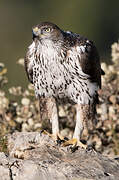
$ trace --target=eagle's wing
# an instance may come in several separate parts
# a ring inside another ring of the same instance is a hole
[[[25,68],[27,75],[28,78],[31,83],[33,83],[33,63],[35,48],[35,43],[33,42],[28,48],[25,58],[24,64],[25,62]]]
[[[84,40],[78,40],[76,44],[76,48],[77,52],[78,53],[80,58],[79,59],[80,65],[82,70],[85,74],[89,75],[90,78],[92,82],[96,82],[100,89],[101,87],[101,72],[100,59],[96,48],[92,41],[86,40],[86,39]]]

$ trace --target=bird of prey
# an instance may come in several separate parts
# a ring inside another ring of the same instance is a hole
[[[33,42],[28,48],[25,60],[25,67],[28,78],[30,82],[34,85],[35,93],[39,100],[43,98],[47,100],[46,107],[48,113],[52,124],[52,133],[55,138],[60,137],[57,104],[60,103],[70,103],[76,105],[76,123],[74,132],[72,140],[65,142],[65,145],[70,144],[76,144],[82,147],[85,147],[80,141],[81,136],[84,128],[90,120],[94,118],[95,110],[96,103],[98,102],[98,91],[101,87],[101,72],[100,61],[98,53],[96,48],[93,42],[82,36],[78,34],[68,31],[64,31],[54,24],[50,22],[43,22],[33,27],[32,31],[33,37]]]

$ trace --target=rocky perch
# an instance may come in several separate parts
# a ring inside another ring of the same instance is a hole
[[[2,152],[0,154],[0,180],[99,180],[97,179],[106,180],[119,180],[119,157],[114,158],[110,158],[102,155],[96,152],[90,148],[86,150],[79,148],[72,152],[70,147],[61,147],[60,145],[56,145],[52,139],[47,135],[42,133],[34,132],[17,133],[19,132],[13,134],[8,137],[8,146],[9,156]]]

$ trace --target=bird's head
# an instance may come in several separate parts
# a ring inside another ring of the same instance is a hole
[[[37,25],[33,27],[32,31],[33,35],[33,40],[37,39],[42,40],[50,40],[54,41],[52,40],[56,41],[61,40],[62,36],[63,38],[62,31],[58,26],[52,23],[48,22],[42,22],[42,23]]]

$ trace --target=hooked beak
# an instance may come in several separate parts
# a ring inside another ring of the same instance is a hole
[[[38,27],[34,27],[32,30],[33,37],[33,41],[37,36],[38,38],[41,33],[40,29]]]

